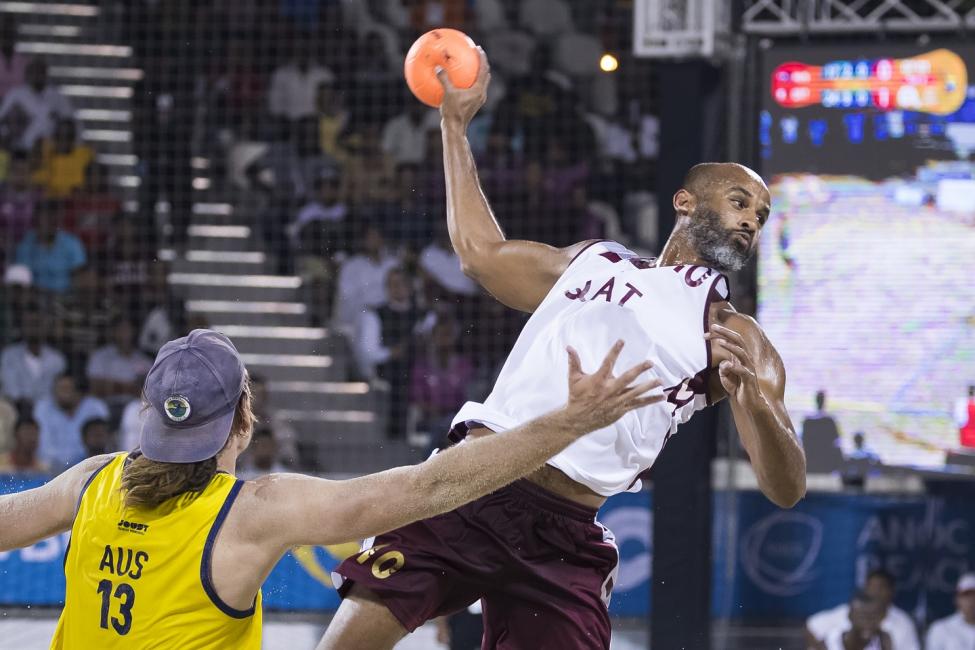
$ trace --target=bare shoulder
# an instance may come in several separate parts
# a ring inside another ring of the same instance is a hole
[[[467,253],[460,253],[463,271],[502,303],[512,308],[529,313],[535,311],[574,259],[594,242],[585,241],[563,248],[559,248],[533,241],[503,239],[493,243],[471,248]]]
[[[254,507],[266,507],[277,503],[289,496],[293,496],[295,492],[310,483],[330,483],[332,482],[305,474],[280,472],[268,474],[254,479],[245,481],[237,500],[249,501]]]
[[[277,473],[263,476],[250,480],[244,481],[235,502],[235,507],[239,510],[247,510],[251,518],[259,516],[270,508],[274,507],[279,498],[279,494],[284,491],[283,482],[287,482],[287,477],[295,475]]]
[[[245,481],[238,494],[234,507],[231,511],[232,524],[242,539],[273,544],[280,538],[285,541],[290,538],[294,529],[308,524],[302,518],[303,506],[309,499],[309,494],[326,492],[334,482],[306,475],[294,473],[273,473],[251,480]]]
[[[561,253],[564,259],[569,263],[573,260],[588,248],[595,244],[608,240],[596,239],[590,239],[588,240],[584,240],[557,250]]]
[[[107,464],[118,457],[126,454],[128,452],[114,452],[90,457],[78,463],[71,469],[79,469],[83,472],[91,473]]]
[[[747,339],[758,338],[765,338],[763,330],[755,318],[746,314],[739,312],[729,301],[715,302],[711,307],[712,315],[712,322],[716,322],[736,332]]]
[[[748,315],[738,312],[726,301],[716,314],[714,322],[736,333],[740,338],[740,343],[750,358],[753,370],[766,387],[784,394],[786,379],[786,371],[782,358],[756,319]],[[716,361],[720,362],[719,355],[715,355]]]
[[[505,258],[514,262],[514,256],[524,256],[524,260],[530,264],[535,270],[542,271],[550,275],[553,281],[558,279],[572,263],[578,257],[591,246],[605,240],[594,239],[581,241],[562,248],[557,248],[544,243],[515,240],[507,241],[502,244],[506,249]],[[517,264],[512,267],[518,269]]]
[[[223,527],[235,544],[241,544],[253,550],[255,547],[268,548],[274,544],[272,532],[278,529],[279,522],[275,517],[279,499],[275,494],[281,491],[278,486],[278,473],[244,481],[224,522]]]
[[[57,477],[54,481],[64,479],[66,486],[70,486],[74,490],[76,494],[80,493],[82,489],[92,476],[96,472],[105,466],[119,456],[127,452],[115,452],[117,453],[104,454],[91,457],[80,462]]]
[[[87,458],[66,470],[39,489],[43,491],[49,505],[73,519],[81,493],[89,481],[96,472],[124,452],[109,454],[105,454]]]
[[[777,352],[761,326],[754,317],[737,311],[730,302],[723,302],[712,305],[712,321],[724,326],[740,335],[749,347],[780,362],[781,360]]]

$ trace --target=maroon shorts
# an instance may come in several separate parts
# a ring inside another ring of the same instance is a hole
[[[597,512],[551,493],[524,479],[453,511],[409,525],[366,541],[361,554],[348,558],[336,570],[339,593],[344,597],[355,583],[373,592],[409,632],[428,620],[463,609],[478,599],[482,599],[485,630],[483,648],[516,650],[571,649],[609,649],[611,628],[607,609],[620,558],[612,534],[594,520]]]

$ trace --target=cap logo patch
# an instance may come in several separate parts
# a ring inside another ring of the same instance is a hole
[[[164,404],[164,409],[166,414],[169,419],[175,422],[182,422],[190,416],[191,408],[189,401],[184,397],[180,395],[176,395],[168,397]]]

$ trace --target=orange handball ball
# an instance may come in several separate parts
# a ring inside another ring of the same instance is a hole
[[[404,72],[407,84],[415,96],[422,102],[432,107],[439,107],[443,98],[443,88],[436,74],[436,66],[446,69],[449,80],[455,87],[468,88],[475,82],[479,68],[479,56],[474,43],[467,35],[460,31],[447,28],[441,28],[429,31],[418,38],[411,47],[407,54],[404,65]]]

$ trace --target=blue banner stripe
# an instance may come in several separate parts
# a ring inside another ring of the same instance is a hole
[[[731,499],[718,492],[715,496],[713,614],[739,620],[799,619],[846,600],[861,576],[874,567],[885,567],[899,579],[897,604],[920,620],[929,620],[952,612],[953,586],[961,572],[975,568],[975,510],[964,495],[941,498],[829,494],[811,494],[792,510],[780,510],[758,493],[744,492]],[[618,616],[645,616],[650,608],[652,494],[646,492],[613,496],[599,513],[599,520],[615,534],[621,557],[619,576],[609,611]],[[287,554],[264,584],[264,604],[268,610],[295,611],[334,610],[340,601],[331,585],[330,571],[357,546],[350,544],[327,548],[305,546]],[[67,533],[24,549],[0,554],[0,604],[8,606],[56,606],[62,603],[65,585],[60,560],[68,540]],[[42,485],[42,477],[0,477],[0,494]],[[737,532],[736,542],[729,547],[726,527],[731,523]],[[729,520],[728,504],[734,504],[738,515]]]

